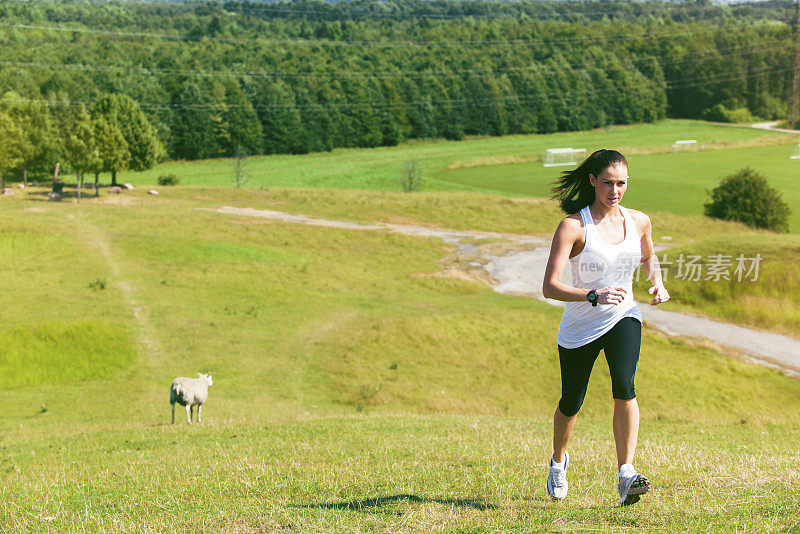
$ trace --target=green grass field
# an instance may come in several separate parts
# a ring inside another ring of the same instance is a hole
[[[723,178],[742,168],[749,166],[766,176],[771,186],[781,191],[784,200],[792,206],[800,206],[800,186],[797,179],[800,174],[800,161],[788,158],[797,144],[789,145],[761,146],[743,148],[733,148],[676,154],[670,153],[629,156],[630,183],[625,198],[626,204],[646,212],[665,211],[681,215],[702,215],[704,202],[708,202],[708,194]],[[551,178],[556,172],[551,168],[545,168],[539,163],[516,163],[501,165],[483,166],[442,171],[433,175],[441,180],[470,187],[483,186],[497,193],[542,197],[548,196]],[[800,231],[800,210],[794,209],[790,219],[790,230],[796,233]]]
[[[299,225],[216,213],[221,205],[244,206],[350,220],[400,222],[517,233],[549,234],[561,217],[551,204],[538,199],[461,190],[409,194],[348,188],[285,188],[270,184],[267,190],[193,186],[163,187],[155,198],[140,188],[122,195],[47,204],[38,189],[0,198],[0,264],[6,274],[0,334],[0,532],[618,532],[630,530],[681,532],[798,532],[799,526],[800,381],[721,353],[711,344],[667,336],[645,326],[637,383],[642,423],[636,466],[653,481],[653,490],[634,508],[617,507],[609,379],[598,361],[571,448],[570,495],[563,503],[550,502],[545,490],[553,410],[560,394],[555,338],[561,310],[535,300],[499,295],[481,283],[441,276],[442,260],[454,249],[437,239]],[[675,309],[702,310],[756,325],[770,317],[767,308],[787,311],[786,319],[771,327],[797,333],[795,292],[780,265],[797,259],[798,240],[664,209],[652,213],[654,223],[676,251],[763,250],[780,262],[763,264],[763,285],[754,284],[747,294],[750,312],[742,314],[729,284],[703,288],[714,299],[694,300],[690,285],[672,285]],[[169,424],[168,386],[173,378],[199,372],[215,375],[202,425]],[[435,144],[420,144],[440,166],[452,158],[483,157],[476,139],[458,154],[435,155]],[[729,128],[730,142],[746,140],[750,130]],[[202,167],[203,163],[163,165],[167,168]],[[629,142],[638,136],[621,127]]]
[[[404,159],[416,159],[423,170],[425,190],[478,192],[516,197],[547,197],[552,182],[565,167],[542,167],[541,158],[547,148],[566,146],[585,148],[590,151],[602,148],[616,148],[628,155],[631,179],[626,204],[646,212],[661,211],[684,215],[702,215],[707,193],[724,177],[748,165],[767,177],[772,186],[780,190],[785,200],[792,206],[800,205],[800,187],[796,178],[800,173],[800,160],[790,160],[800,142],[800,136],[754,129],[683,120],[665,120],[654,124],[610,127],[592,131],[493,138],[476,138],[458,142],[438,141],[413,141],[397,147],[365,149],[337,149],[329,153],[266,156],[249,158],[247,188],[303,187],[391,191],[400,190],[397,178]],[[120,178],[138,184],[155,184],[158,176],[173,173],[186,185],[217,186],[234,186],[231,160],[209,160],[200,162],[172,162],[143,173],[123,173]],[[670,146],[676,139],[696,139],[710,149],[694,153],[671,153]],[[794,209],[790,219],[790,231],[800,233],[800,210]]]

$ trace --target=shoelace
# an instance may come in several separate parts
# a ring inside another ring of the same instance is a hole
[[[565,470],[557,469],[551,469],[551,476],[553,476],[553,487],[562,487],[566,481],[566,475]]]

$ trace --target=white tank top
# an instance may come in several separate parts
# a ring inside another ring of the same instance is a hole
[[[610,245],[602,240],[593,221],[588,205],[579,211],[586,231],[585,245],[582,251],[570,260],[573,276],[572,287],[597,290],[609,286],[623,286],[628,292],[619,304],[598,304],[594,308],[587,299],[580,302],[566,302],[558,333],[558,344],[566,348],[577,348],[593,341],[607,332],[620,320],[625,317],[635,317],[642,323],[642,315],[632,295],[632,281],[634,272],[641,260],[641,245],[635,222],[626,208],[619,206],[624,219],[625,239],[617,245]]]

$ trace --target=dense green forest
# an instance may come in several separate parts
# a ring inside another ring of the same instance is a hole
[[[100,172],[146,166],[163,157],[191,159],[230,156],[239,146],[252,154],[317,152],[338,147],[394,145],[406,139],[553,132],[653,121],[666,116],[726,120],[784,118],[790,98],[795,3],[787,1],[718,6],[705,2],[536,2],[376,1],[358,0],[329,4],[314,0],[288,2],[3,2],[0,6],[0,120],[0,138],[27,135],[27,158],[5,158],[0,148],[0,174],[25,168],[34,173],[52,172],[51,161],[60,154],[71,170]],[[75,150],[95,153],[94,160],[65,153]],[[120,121],[136,116],[137,133]]]

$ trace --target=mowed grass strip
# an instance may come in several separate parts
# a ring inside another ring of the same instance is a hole
[[[800,188],[796,178],[800,173],[800,160],[789,159],[798,146],[795,139],[792,144],[713,150],[693,152],[644,155],[632,155],[628,157],[630,178],[622,205],[650,213],[666,212],[678,215],[699,216],[703,214],[703,204],[709,201],[709,194],[724,178],[745,167],[750,167],[765,176],[771,186],[781,192],[783,200],[791,206],[800,205]],[[432,174],[435,178],[455,184],[497,194],[534,197],[548,197],[553,182],[564,169],[569,170],[575,167],[545,168],[539,163],[513,163],[504,165],[447,170]],[[794,209],[789,218],[790,232],[800,233],[800,210]]]
[[[431,140],[413,140],[397,146],[362,149],[336,149],[330,152],[301,155],[273,155],[248,158],[248,188],[273,187],[315,187],[399,191],[400,187],[397,179],[404,160],[413,159],[418,161],[427,180],[425,188],[432,190],[497,190],[491,181],[481,180],[474,183],[456,183],[438,172],[454,167],[487,162],[486,171],[501,180],[506,171],[493,163],[507,159],[540,158],[548,148],[566,147],[585,148],[590,152],[602,148],[629,148],[646,153],[667,149],[678,139],[698,139],[701,144],[722,143],[757,143],[759,139],[768,145],[784,138],[787,145],[793,142],[793,136],[776,132],[720,125],[698,121],[669,119],[655,123],[625,126],[613,126],[590,131],[502,137],[474,137],[459,141]],[[120,179],[138,184],[156,184],[158,176],[172,173],[178,177],[183,185],[206,186],[235,186],[231,159],[220,159],[191,162],[169,162],[142,173],[125,172],[120,174]],[[557,176],[558,168],[544,169]],[[533,166],[541,169],[541,161]]]

